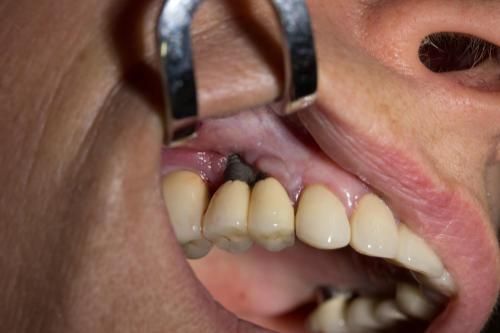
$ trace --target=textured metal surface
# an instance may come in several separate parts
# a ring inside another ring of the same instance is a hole
[[[157,28],[158,47],[161,59],[167,111],[167,136],[169,141],[186,137],[195,131],[195,122],[202,118],[198,111],[197,93],[194,72],[190,30],[193,16],[202,0],[165,0],[159,18]],[[271,0],[280,22],[283,38],[283,48],[285,60],[285,90],[283,94],[283,107],[276,112],[284,115],[299,110],[313,103],[317,87],[317,63],[311,23],[307,7],[304,0]]]
[[[250,185],[252,185],[257,181],[258,177],[258,172],[254,170],[251,166],[244,162],[241,157],[237,154],[232,154],[228,156],[226,168],[224,174],[224,181],[232,181],[239,180],[245,182]]]

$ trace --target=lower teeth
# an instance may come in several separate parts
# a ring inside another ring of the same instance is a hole
[[[331,297],[322,299],[317,308],[313,311],[308,320],[307,326],[310,332],[327,333],[337,333],[342,332],[349,333],[390,331],[399,326],[428,321],[434,317],[443,305],[443,303],[434,302],[427,298],[422,290],[414,284],[406,283],[398,283],[394,295],[386,297],[354,296],[349,292],[339,292],[332,288]],[[320,288],[324,290],[325,286]]]
[[[233,155],[227,176],[231,179],[221,186],[209,201],[207,186],[197,173],[186,171],[177,171],[165,176],[163,183],[164,198],[174,231],[187,257],[191,259],[201,258],[209,252],[213,243],[227,252],[238,253],[248,251],[254,242],[270,251],[280,251],[294,244],[296,236],[311,247],[332,250],[349,245],[356,251],[367,256],[381,258],[409,270],[421,284],[449,297],[457,291],[453,280],[431,248],[418,236],[402,224],[398,225],[389,208],[381,199],[372,194],[368,194],[361,198],[349,221],[343,206],[334,194],[327,188],[321,185],[306,186],[300,197],[296,214],[286,191],[275,178],[267,178],[256,182],[258,176],[250,167],[242,162],[237,155]],[[309,318],[308,327],[311,332],[355,332],[387,331],[400,324],[415,321],[427,321],[433,318],[448,299],[442,296],[441,302],[432,301],[416,283],[401,283],[397,284],[393,294],[388,296],[354,296],[349,292],[333,292],[331,297],[322,296],[323,300]]]

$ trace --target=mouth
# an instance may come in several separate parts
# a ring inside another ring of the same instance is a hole
[[[176,236],[187,257],[194,271],[216,301],[241,318],[280,332],[369,332],[373,331],[444,332],[478,332],[492,309],[498,287],[497,244],[480,209],[471,197],[437,178],[430,169],[419,163],[410,150],[391,142],[379,142],[339,121],[337,127],[320,137],[313,135],[327,120],[321,104],[312,109],[284,120],[265,109],[246,111],[231,117],[208,120],[201,123],[196,136],[176,147],[164,148],[162,168],[165,201]]]

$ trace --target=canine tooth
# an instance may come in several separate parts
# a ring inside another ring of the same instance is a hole
[[[308,320],[308,324],[309,330],[313,332],[330,333],[349,333],[345,317],[345,310],[347,301],[350,297],[350,295],[346,293],[342,293],[337,295],[321,304],[314,311],[310,316]]]
[[[437,278],[433,278],[426,276],[422,276],[420,280],[424,284],[433,288],[439,292],[449,297],[455,295],[457,289],[454,281],[450,274],[447,270],[444,270],[443,274]]]
[[[346,316],[347,325],[351,331],[356,332],[364,332],[378,329],[383,328],[383,325],[379,322],[375,316],[375,310],[376,300],[371,298],[365,297],[359,297],[352,300],[347,307]]]
[[[350,240],[350,225],[343,205],[337,197],[325,187],[321,185],[312,185],[305,188],[300,198],[295,221],[296,234],[299,239],[310,246],[321,249],[334,249],[343,247],[348,245]]]
[[[400,309],[409,316],[424,320],[431,319],[436,313],[438,309],[437,305],[433,303],[421,292],[417,286],[412,285],[404,283],[399,283],[396,288],[396,301]]]
[[[250,196],[250,189],[247,183],[240,181],[226,181],[216,192],[211,199],[203,221],[204,228],[203,232],[206,238],[210,240],[220,248],[233,253],[240,253],[249,249],[252,245],[252,241],[248,234],[247,223],[247,219]]]
[[[286,191],[280,183],[275,178],[267,178],[256,183],[252,191],[251,195],[248,220],[248,227],[249,233],[255,242],[270,251],[279,251],[294,244],[295,239],[294,228],[294,209]]]
[[[395,300],[384,300],[377,304],[375,308],[375,316],[378,322],[384,327],[389,327],[395,324],[396,322],[405,320],[408,318],[405,314],[401,312],[396,303]]]
[[[351,217],[351,240],[350,245],[358,252],[370,256],[392,259],[396,257],[398,245],[398,229],[393,214],[387,205],[379,198],[373,194],[367,194],[361,198]]]
[[[191,259],[195,259],[203,257],[210,251],[212,244],[202,236],[202,216],[208,204],[208,188],[198,174],[188,171],[176,171],[169,174],[163,179],[162,186],[164,200],[176,238],[181,245],[186,256]]]
[[[397,254],[395,260],[404,267],[423,274],[432,278],[439,278],[444,272],[444,268],[440,259],[424,240],[414,233],[404,225],[400,223],[399,228],[399,244]]]

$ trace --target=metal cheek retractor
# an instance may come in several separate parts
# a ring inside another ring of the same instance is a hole
[[[158,47],[162,64],[161,71],[163,76],[166,107],[166,139],[168,143],[186,138],[195,132],[197,123],[205,117],[199,113],[193,64],[190,30],[193,16],[202,0],[165,0],[158,21],[157,29]],[[271,0],[280,22],[283,38],[283,48],[285,60],[285,79],[282,106],[277,112],[281,115],[286,115],[307,107],[315,101],[317,86],[317,62],[310,16],[304,0]]]

